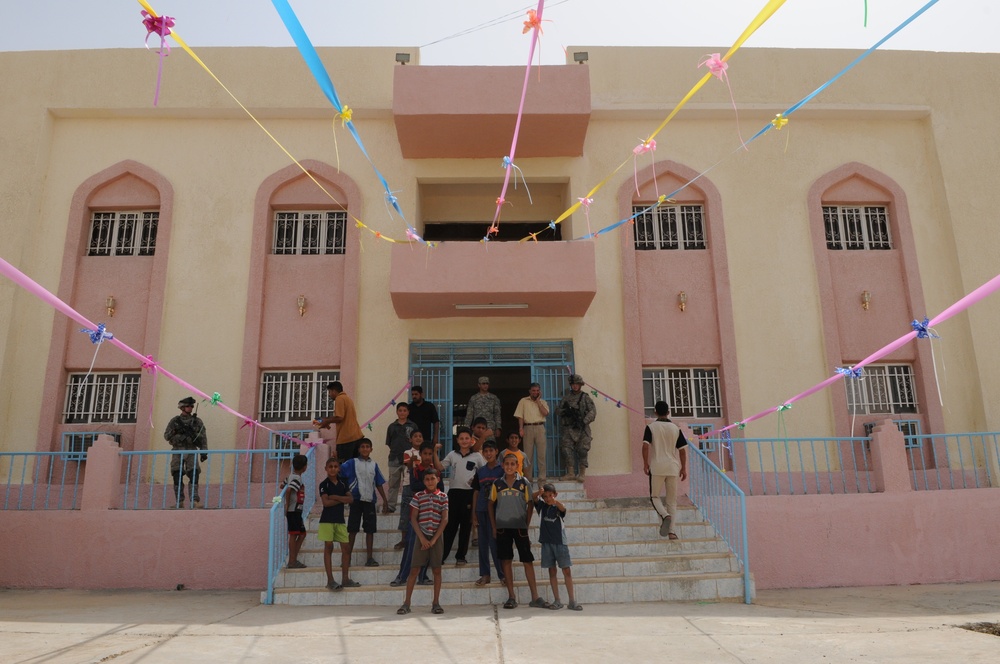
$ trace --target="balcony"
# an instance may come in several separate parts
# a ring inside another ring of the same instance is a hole
[[[393,94],[393,114],[402,156],[408,159],[446,158],[494,158],[498,160],[509,154],[525,73],[524,67],[436,66],[399,66],[394,69]],[[589,67],[573,65],[534,67],[530,75],[515,159],[531,157],[571,157],[581,155],[591,112]]]
[[[414,245],[393,245],[391,250],[390,293],[395,311],[401,319],[502,316],[507,317],[584,317],[595,296],[597,285],[594,243],[574,240],[570,242],[494,242],[486,244],[467,242],[445,242],[431,248]]]

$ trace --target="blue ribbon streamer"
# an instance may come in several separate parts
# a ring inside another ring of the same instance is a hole
[[[323,93],[339,113],[343,113],[343,107],[335,88],[319,56],[296,15],[286,0],[272,0],[272,3],[279,15]],[[355,140],[361,151],[372,167],[386,194],[386,199],[401,217],[406,219],[387,181],[376,166],[365,148],[362,140],[356,129],[352,120],[346,120],[345,125]]]

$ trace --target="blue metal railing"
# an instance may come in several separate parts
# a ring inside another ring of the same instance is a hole
[[[262,450],[126,451],[120,453],[124,460],[125,479],[122,508],[128,510],[173,508],[179,506],[192,507],[194,496],[191,483],[195,484],[201,507],[218,509],[222,508],[257,509],[270,507],[272,498],[280,482],[283,472],[287,473],[288,462],[273,458],[276,450]],[[179,502],[174,479],[182,483],[181,499]],[[177,478],[170,467],[174,461],[181,474]]]
[[[267,579],[267,586],[264,603],[270,605],[274,603],[274,593],[275,581],[279,572],[287,560],[288,548],[288,536],[286,520],[284,515],[285,505],[281,498],[282,493],[279,487],[270,509],[269,520]],[[315,466],[315,448],[309,448],[305,455],[308,461],[308,466],[302,476],[305,493],[305,501],[303,505],[303,519],[307,521],[316,501],[317,485],[317,470]]]
[[[908,461],[914,490],[945,490],[969,488],[982,488],[1000,485],[998,462],[1000,458],[1000,432],[974,432],[958,434],[904,436]]]
[[[81,463],[73,459],[74,455],[62,452],[2,452],[0,456],[0,477],[4,485],[3,510],[38,510],[79,509],[79,501],[82,493],[81,472]]]
[[[748,495],[870,493],[874,491],[871,479],[871,455],[867,438],[784,438],[780,439],[732,439],[731,444],[735,454],[742,457],[741,470],[735,474],[735,480]]]
[[[746,494],[697,447],[688,445],[687,449],[689,474],[690,478],[688,496],[699,509],[704,517],[724,540],[738,561],[742,572],[745,603],[750,604],[752,600],[748,548]]]

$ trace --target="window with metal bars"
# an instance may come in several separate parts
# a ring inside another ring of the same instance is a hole
[[[670,405],[672,418],[722,418],[720,386],[718,368],[648,368],[643,370],[643,386],[645,411],[646,417],[655,418],[654,404],[662,399]]]
[[[127,212],[95,211],[92,215],[88,256],[154,256],[159,215],[159,211],[131,211]]]
[[[68,377],[63,415],[64,424],[108,423],[131,424],[136,422],[140,373],[106,373],[71,373]]]
[[[904,364],[870,365],[864,367],[862,376],[856,379],[850,378],[845,382],[849,412],[856,415],[914,413],[919,412],[915,384],[914,374],[912,366]]]
[[[347,215],[345,211],[275,211],[272,253],[278,255],[339,255],[345,253]]]
[[[707,249],[704,219],[704,209],[702,205],[661,205],[652,210],[647,210],[648,206],[633,205],[635,248],[639,250],[703,250]]]
[[[831,250],[892,250],[887,207],[883,206],[823,206],[823,215],[827,248]]]
[[[261,379],[259,421],[272,423],[309,421],[329,416],[333,410],[333,400],[329,398],[325,385],[330,382],[339,380],[339,370],[297,370],[275,371],[262,371]]]

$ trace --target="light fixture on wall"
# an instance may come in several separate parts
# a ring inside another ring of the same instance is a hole
[[[678,293],[677,298],[677,305],[680,311],[683,312],[686,310],[686,306],[688,299],[687,293],[683,290]]]
[[[574,61],[579,64],[583,64],[589,60],[589,53],[584,51],[585,52],[574,52],[573,57]]]
[[[108,316],[113,318],[115,313],[116,301],[114,295],[109,295],[106,299],[106,312]]]
[[[400,52],[395,54],[395,61],[401,65],[404,65],[410,62],[411,57],[409,53]]]
[[[867,290],[863,290],[861,294],[861,301],[862,307],[865,311],[869,310],[871,301],[871,292]]]
[[[300,317],[304,316],[306,309],[307,298],[303,295],[299,295],[297,299],[297,305]]]

